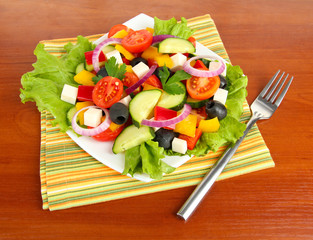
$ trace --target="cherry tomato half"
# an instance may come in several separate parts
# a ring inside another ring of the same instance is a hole
[[[95,140],[104,142],[105,141],[111,141],[115,139],[121,132],[124,129],[124,125],[121,125],[121,126],[112,131],[110,127],[104,131],[92,137],[95,139]]]
[[[127,32],[132,32],[133,30],[122,24],[116,24],[118,25],[114,25],[110,30],[108,34],[108,38],[112,37],[114,34],[122,30],[125,30]]]
[[[130,87],[134,84],[139,81],[139,79],[136,74],[129,72],[127,72],[124,74],[125,76],[122,81],[124,86],[129,87]],[[139,87],[132,93],[136,94],[141,91],[141,87]]]
[[[150,46],[152,42],[153,36],[150,32],[144,29],[142,30],[134,31],[129,33],[128,35],[124,37],[122,41],[122,45],[125,49],[129,51],[129,52],[136,53],[142,52]]]
[[[189,41],[194,45],[192,46],[196,47],[196,39],[195,38],[191,36],[191,37],[188,38],[188,42]]]
[[[123,83],[118,79],[114,77],[108,76],[107,76],[103,78],[96,84],[92,94],[92,98],[94,103],[98,106],[102,108],[108,108],[114,104],[115,102],[119,101],[123,92]]]
[[[187,80],[186,85],[187,91],[191,98],[202,100],[207,99],[213,96],[219,87],[220,85],[220,79],[218,76],[212,77],[200,77],[192,76],[191,78]]]
[[[148,84],[157,88],[163,89],[162,84],[158,77],[157,76],[153,74],[154,75],[152,75],[141,85],[145,86],[143,85]]]

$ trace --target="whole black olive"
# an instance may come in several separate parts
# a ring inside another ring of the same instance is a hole
[[[216,117],[220,120],[221,120],[226,117],[227,113],[227,109],[226,108],[221,102],[215,100],[211,100],[207,102],[205,108],[208,118],[209,119],[215,118]]]
[[[225,89],[227,85],[227,81],[225,77],[223,75],[219,75],[220,80],[220,84],[219,88]]]
[[[129,116],[129,112],[127,106],[119,102],[115,103],[110,107],[109,113],[111,121],[119,125],[123,124],[127,121]]]
[[[146,64],[147,66],[148,64],[148,63],[146,59],[139,57],[135,58],[134,59],[130,61],[130,65],[133,67],[139,63],[142,62]]]
[[[164,148],[165,149],[170,149],[172,144],[173,139],[179,135],[171,130],[163,128],[159,128],[155,133],[155,138],[153,140],[159,143],[159,146]]]
[[[104,77],[108,76],[108,75],[107,71],[105,67],[104,67],[100,68],[100,69],[97,74],[97,76],[101,76]]]

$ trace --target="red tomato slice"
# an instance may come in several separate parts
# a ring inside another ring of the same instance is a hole
[[[147,58],[148,65],[150,68],[154,65],[157,65],[158,67],[158,64],[156,60],[154,59],[149,58],[148,60]]]
[[[112,37],[114,34],[122,30],[125,30],[127,32],[132,32],[133,30],[122,24],[118,24],[114,26],[110,29],[110,30],[108,34],[108,38]]]
[[[196,47],[196,39],[195,38],[191,36],[191,37],[188,38],[188,42],[189,41],[194,45],[192,46]]]
[[[123,83],[118,79],[114,77],[107,76],[103,78],[96,84],[96,85],[93,91],[92,96],[93,102],[98,106],[102,108],[108,108],[112,106],[115,102],[119,101],[122,95],[123,91]]]
[[[133,31],[123,38],[122,42],[122,46],[127,50],[130,52],[135,53],[143,52],[146,49],[151,45],[153,37],[152,33],[144,29],[144,30]]]
[[[157,76],[153,74],[154,75],[152,75],[141,85],[145,86],[143,85],[148,84],[157,88],[163,89],[162,84],[158,77]]]
[[[95,140],[104,142],[105,141],[111,141],[115,139],[121,132],[124,128],[124,125],[122,125],[113,131],[109,128],[102,132],[94,136],[93,135],[93,139],[95,139]]]
[[[139,81],[139,79],[136,74],[129,72],[127,72],[124,74],[125,76],[122,81],[124,86],[129,87],[130,87],[138,81]],[[136,94],[141,91],[141,87],[139,87],[132,93]]]
[[[187,91],[191,98],[202,100],[207,99],[213,96],[219,87],[220,85],[220,79],[218,76],[212,77],[200,77],[192,76],[191,78],[187,80],[186,85]]]
[[[202,119],[206,119],[207,117],[206,111],[205,110],[205,106],[204,106],[200,108],[195,108],[191,110],[191,114],[196,115],[197,117],[197,124],[196,126],[198,127],[200,122]]]

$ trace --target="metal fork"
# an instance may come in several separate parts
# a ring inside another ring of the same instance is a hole
[[[238,139],[234,146],[228,147],[221,157],[213,166],[193,192],[178,212],[177,215],[181,217],[185,220],[187,220],[197,207],[223,170],[232,157],[243,140],[251,128],[258,120],[265,119],[269,119],[273,114],[276,110],[282,101],[293,79],[293,77],[285,84],[288,78],[289,74],[284,77],[285,73],[283,73],[278,77],[280,71],[279,69],[262,91],[251,105],[252,116],[248,122],[246,128],[242,137]],[[285,85],[284,89],[281,88]],[[285,79],[281,82],[283,78]]]

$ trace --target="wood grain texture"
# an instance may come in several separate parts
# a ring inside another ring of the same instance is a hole
[[[313,1],[307,0],[260,0],[252,1],[210,0],[186,1],[142,0],[127,1],[97,0],[57,0],[53,1],[33,0],[23,0],[0,1],[0,64],[1,68],[0,83],[0,128],[0,239],[189,239],[313,239],[313,150],[312,146],[313,132],[312,124],[313,120],[312,108],[313,50]],[[39,40],[107,32],[112,25],[123,22],[141,12],[164,19],[183,16],[188,18],[209,13],[214,19],[232,63],[242,67],[249,80],[247,100],[250,104],[268,80],[279,68],[294,75],[295,80],[280,108],[270,120],[259,122],[258,126],[272,154],[277,167],[218,182],[187,223],[176,217],[176,213],[195,187],[190,187],[87,206],[52,212],[41,210],[39,168],[40,116],[33,103],[21,104],[19,97],[20,79],[22,74],[32,69],[31,64],[36,60],[32,52]]]

